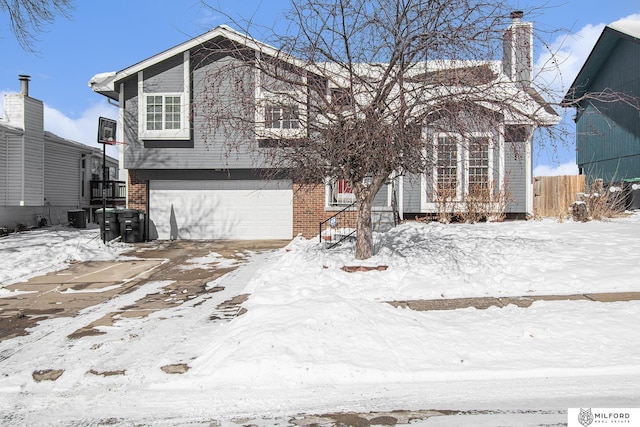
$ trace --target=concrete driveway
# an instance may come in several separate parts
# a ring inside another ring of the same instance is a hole
[[[216,288],[206,287],[207,283],[235,269],[246,260],[249,253],[282,248],[288,241],[179,241],[157,241],[137,244],[118,261],[75,263],[67,269],[32,278],[28,281],[7,286],[8,290],[19,292],[16,296],[0,299],[0,341],[29,333],[27,329],[33,327],[42,320],[59,317],[74,317],[81,311],[102,303],[120,294],[129,293],[150,282],[168,281],[156,294],[148,295],[132,304],[118,309],[106,316],[79,329],[69,336],[73,338],[100,333],[94,326],[112,324],[116,317],[144,317],[152,312],[177,305],[189,299],[207,292],[217,292]],[[216,259],[225,262],[213,262],[209,264],[190,264],[189,260],[205,257],[216,252]],[[238,309],[245,298],[239,295],[227,302],[227,310]]]

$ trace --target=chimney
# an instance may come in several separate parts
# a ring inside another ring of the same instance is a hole
[[[523,19],[524,13],[523,11],[514,11],[510,13],[510,18],[515,21],[516,19],[518,23],[522,17]]]
[[[26,75],[19,75],[21,94],[21,95],[28,96],[29,96],[29,86],[30,76]]]
[[[522,19],[525,14],[521,11],[514,11],[509,14],[512,21],[503,36],[503,72],[513,81],[522,86],[530,86],[532,80],[533,68],[533,24],[529,22],[523,22]]]

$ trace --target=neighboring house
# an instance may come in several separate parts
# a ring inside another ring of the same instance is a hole
[[[220,26],[202,35],[117,72],[97,74],[88,83],[93,90],[119,103],[119,141],[124,141],[124,168],[128,170],[128,208],[146,211],[152,235],[155,227],[159,238],[224,239],[288,239],[299,234],[310,237],[318,234],[318,224],[355,200],[351,190],[344,180],[328,178],[326,186],[311,190],[288,179],[266,180],[259,170],[261,149],[274,138],[294,138],[305,129],[301,116],[306,114],[306,102],[289,109],[251,108],[243,114],[256,115],[256,127],[262,126],[264,138],[250,141],[254,149],[233,151],[230,155],[222,142],[209,139],[202,129],[202,114],[192,114],[192,105],[202,104],[204,83],[207,75],[223,68],[227,61],[235,61],[228,55],[214,55],[215,47],[225,42],[262,52],[275,52],[271,48],[225,26]],[[456,202],[462,200],[470,186],[478,183],[503,189],[508,183],[511,199],[507,207],[508,214],[526,216],[533,214],[532,139],[534,127],[531,122],[505,119],[499,129],[480,134],[424,133],[424,137],[434,139],[434,169],[421,175],[391,177],[377,195],[374,204],[374,212],[390,212],[395,199],[401,217],[409,219],[437,212],[434,189],[444,185],[451,187]],[[516,15],[504,38],[505,60],[482,63],[480,69],[505,82],[515,99],[528,106],[549,125],[557,123],[558,117],[530,87],[532,64],[532,25],[520,20],[521,15]],[[266,81],[257,69],[253,74],[229,76],[230,85],[249,85],[253,97],[264,102]],[[481,139],[485,143],[482,150],[472,152],[464,148]],[[209,53],[207,61],[197,60],[199,52],[206,48]],[[438,79],[446,70],[441,66],[432,76]]]
[[[21,92],[4,96],[4,118],[0,120],[0,202],[0,225],[10,230],[15,229],[19,224],[28,227],[39,225],[67,224],[69,220],[68,212],[73,210],[72,219],[83,217],[88,221],[92,219],[95,209],[102,206],[102,150],[62,138],[44,130],[43,102],[29,96],[29,76],[20,76]],[[125,199],[124,182],[115,181],[118,168],[118,161],[107,156],[107,166],[109,170],[109,205],[124,204]],[[76,215],[81,209],[85,214]]]
[[[576,108],[576,160],[580,173],[586,175],[588,184],[600,178],[605,184],[618,183],[623,181],[640,177],[640,21],[619,21],[613,24],[606,26],[563,101],[564,105]]]

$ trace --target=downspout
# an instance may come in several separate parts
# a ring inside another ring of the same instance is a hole
[[[4,169],[5,181],[4,197],[3,206],[8,206],[8,190],[7,190],[9,182],[9,138],[6,132],[3,131],[5,142],[5,154],[6,152],[5,161],[5,167]]]
[[[26,136],[24,133],[21,138],[21,168],[20,175],[21,173],[20,185],[21,185],[19,206],[25,206],[25,195],[26,187],[25,189],[26,173],[25,154]]]

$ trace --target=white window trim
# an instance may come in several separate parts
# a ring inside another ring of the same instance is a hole
[[[470,138],[477,137],[485,137],[489,139],[488,167],[488,177],[490,191],[494,191],[494,180],[495,176],[494,165],[494,160],[496,155],[500,156],[499,161],[498,179],[502,180],[504,176],[504,156],[503,141],[499,140],[497,145],[493,134],[489,133],[471,133],[463,135],[457,133],[447,132],[441,132],[433,135],[432,173],[430,178],[425,173],[421,174],[421,194],[426,195],[421,200],[421,208],[422,212],[434,212],[437,208],[436,194],[438,173],[437,168],[437,148],[438,138],[443,137],[454,137],[458,141],[457,160],[458,164],[457,173],[457,179],[458,183],[456,191],[456,196],[451,202],[458,203],[463,201],[463,196],[468,195],[469,171],[469,154],[468,143]],[[431,191],[430,198],[425,197],[428,193],[428,179],[431,179]],[[497,183],[499,190],[503,187],[504,183],[500,182]]]
[[[255,113],[255,128],[256,134],[259,138],[278,139],[296,139],[306,136],[307,130],[307,112],[306,95],[301,89],[278,93],[274,92],[269,92],[262,89],[261,74],[260,68],[256,65],[254,75],[255,87],[254,91],[256,104]],[[265,128],[265,109],[269,104],[284,106],[297,106],[299,115],[299,127],[291,129],[273,128]],[[259,62],[260,56],[259,52],[256,52],[256,56]],[[305,86],[306,80],[302,86]]]
[[[335,178],[325,178],[325,210],[341,210],[355,202],[355,194],[353,200],[347,201],[345,199],[344,203],[332,203],[333,197],[333,190],[336,182],[339,179]]]
[[[189,79],[190,59],[189,50],[183,53],[183,72],[184,92],[158,92],[144,93],[144,70],[138,71],[138,138],[144,140],[186,140],[190,139],[189,113],[190,109],[190,88]],[[167,96],[180,97],[180,105],[181,109],[180,114],[180,129],[147,130],[146,113],[147,96]]]
[[[502,191],[506,184],[505,179],[505,142],[504,137],[505,127],[503,123],[500,128],[498,135],[498,139],[497,146],[494,147],[494,153],[498,156],[498,178],[496,181],[497,187],[497,191]],[[496,149],[498,153],[495,153]]]
[[[438,139],[441,137],[453,137],[457,142],[456,158],[457,158],[456,178],[457,182],[456,191],[456,197],[451,201],[457,202],[462,200],[462,189],[463,181],[462,183],[463,173],[462,167],[463,136],[457,133],[445,132],[441,132],[433,135],[433,170],[432,175],[433,179],[432,186],[433,192],[431,201],[435,203],[437,202],[436,197],[436,193],[438,181]]]
[[[488,187],[491,194],[494,190],[494,167],[493,169],[495,143],[492,134],[488,133],[471,133],[466,135],[465,136],[466,147],[464,150],[464,186],[463,190],[465,195],[469,195],[469,186],[470,178],[469,174],[470,162],[469,151],[470,143],[470,139],[475,138],[488,138],[488,157],[487,161],[488,173]]]
[[[353,194],[353,198],[343,200],[343,203],[333,202],[334,188],[337,178],[328,178],[330,177],[324,179],[325,187],[325,211],[339,211],[351,205],[356,202],[355,194],[351,193],[341,193],[344,194]],[[398,184],[401,189],[402,176],[397,176],[396,172],[392,172],[389,176],[387,181],[380,187],[379,191],[386,191],[386,205],[382,206],[379,205],[371,207],[373,211],[387,211],[392,208],[393,196],[392,192],[393,190],[393,186],[392,181],[397,180],[399,184]],[[398,206],[400,211],[400,201],[401,195],[399,194]]]

